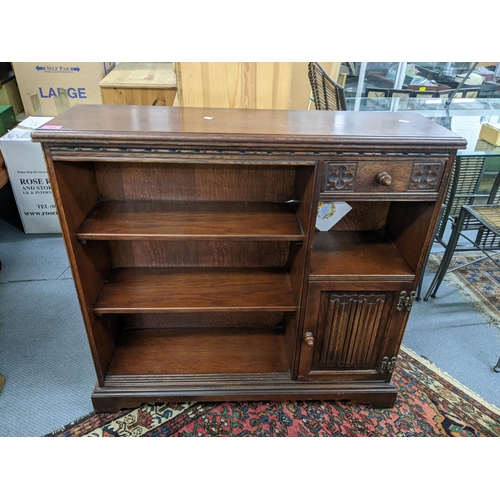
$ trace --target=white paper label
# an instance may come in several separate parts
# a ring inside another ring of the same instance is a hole
[[[336,223],[350,211],[352,207],[345,202],[319,202],[318,205],[316,223],[316,228],[321,231],[327,231],[333,227]]]

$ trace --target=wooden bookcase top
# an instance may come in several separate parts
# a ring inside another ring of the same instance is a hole
[[[230,145],[274,144],[281,147],[299,144],[303,148],[336,148],[363,143],[364,147],[388,145],[410,147],[441,146],[449,148],[465,148],[467,140],[415,112],[374,112],[326,111],[229,109],[132,106],[76,105],[31,134],[33,141],[57,144],[69,142],[77,144],[112,140],[116,143],[146,143],[170,142],[201,145],[217,141]]]

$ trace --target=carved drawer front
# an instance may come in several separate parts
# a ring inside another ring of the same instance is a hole
[[[391,158],[385,159],[381,158],[376,160],[349,161],[343,162],[337,161],[324,163],[324,172],[321,190],[324,193],[337,194],[350,193],[374,193],[385,194],[407,192],[411,193],[428,192],[437,192],[440,184],[444,169],[445,159],[421,159],[413,158],[397,159]]]

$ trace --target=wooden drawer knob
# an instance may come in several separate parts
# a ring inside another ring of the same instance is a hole
[[[305,332],[304,335],[304,341],[308,346],[312,347],[314,344],[314,337],[312,332]]]
[[[392,180],[392,179],[391,175],[386,172],[382,172],[378,174],[376,178],[377,182],[381,185],[388,186],[391,184]]]

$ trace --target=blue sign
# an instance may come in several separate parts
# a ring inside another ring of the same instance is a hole
[[[35,68],[38,72],[53,73],[78,73],[81,69],[77,66],[78,67],[60,66],[44,66],[36,65]]]
[[[47,98],[60,97],[60,90],[64,90],[69,98],[76,99],[74,98],[82,99],[87,99],[86,92],[86,88],[73,88],[71,87],[66,89],[58,88],[55,89],[51,87],[46,92],[39,86],[39,94],[41,98]]]

